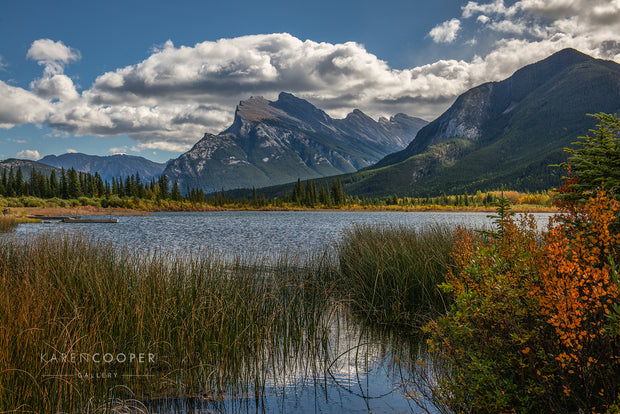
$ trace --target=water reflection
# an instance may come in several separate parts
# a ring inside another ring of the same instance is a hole
[[[416,362],[425,359],[424,343],[420,337],[409,332],[389,330],[380,330],[364,325],[341,311],[332,323],[327,350],[313,358],[292,356],[278,366],[272,366],[266,377],[264,388],[258,393],[251,388],[244,392],[226,394],[216,397],[204,395],[179,398],[169,398],[142,400],[143,407],[151,412],[180,412],[185,413],[212,412],[231,413],[244,412],[347,413],[387,413],[420,412],[420,404],[424,401],[415,401],[422,396],[416,390],[413,366]]]

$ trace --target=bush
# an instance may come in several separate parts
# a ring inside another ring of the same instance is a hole
[[[122,199],[116,195],[111,195],[111,196],[107,198],[103,198],[101,201],[101,205],[103,208],[114,207],[123,207],[124,203]]]
[[[455,245],[456,270],[450,273],[444,288],[455,294],[455,302],[445,317],[427,327],[432,333],[431,354],[446,367],[437,398],[455,411],[478,412],[604,412],[612,407],[620,394],[620,314],[616,260],[619,250],[619,235],[610,232],[618,210],[618,203],[603,195],[590,200],[581,210],[555,219],[555,228],[543,235],[537,234],[532,218],[524,217],[518,222],[508,216],[499,223],[499,231],[489,237],[463,230],[459,231]]]
[[[101,203],[97,200],[98,199],[81,196],[78,200],[81,206],[92,206],[97,207],[101,206]]]
[[[24,207],[41,207],[44,205],[44,201],[42,199],[34,197],[28,196],[23,196],[19,198],[19,203]]]

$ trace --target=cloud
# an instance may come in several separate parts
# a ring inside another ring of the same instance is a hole
[[[320,43],[309,40],[303,41],[285,33],[275,34],[246,36],[177,47],[171,41],[158,48],[144,61],[100,75],[89,90],[83,92],[78,102],[60,103],[47,121],[50,126],[73,134],[111,136],[126,134],[142,143],[158,143],[158,148],[186,148],[207,132],[217,133],[231,125],[235,104],[251,95],[264,95],[269,99],[274,99],[281,90],[291,92],[329,111],[332,116],[342,117],[355,108],[361,108],[373,116],[403,112],[412,113],[412,108],[417,108],[416,115],[430,117],[446,107],[455,96],[473,85],[463,66],[465,62],[445,61],[408,70],[395,70],[353,41],[341,44]],[[388,102],[409,102],[405,105],[390,107]]]
[[[78,153],[80,152],[76,150],[71,148],[67,148],[69,149],[66,149],[66,153]]]
[[[526,48],[539,45],[544,51],[553,53],[561,47],[572,47],[597,57],[618,60],[620,55],[614,46],[610,49],[609,45],[617,44],[620,39],[620,0],[519,0],[507,8],[502,0],[486,3],[470,2],[462,8],[462,19],[476,17],[476,21],[491,32],[489,39],[494,48],[488,54],[501,52],[503,46],[517,40],[525,41]],[[552,43],[556,47],[549,47]]]
[[[27,143],[27,141],[22,139],[18,139],[8,138],[6,140],[7,142],[11,142],[21,144]]]
[[[52,105],[47,101],[28,91],[21,88],[8,85],[0,80],[0,128],[11,128],[16,125],[31,123],[41,123],[45,121],[48,115],[52,110]]]
[[[449,43],[453,42],[457,38],[457,34],[461,27],[461,23],[459,19],[454,18],[439,25],[434,27],[429,33],[429,34],[435,43]]]
[[[27,57],[36,61],[41,65],[63,65],[73,61],[78,61],[82,56],[78,50],[68,47],[61,41],[54,41],[50,39],[40,39],[33,42],[27,53]]]
[[[54,41],[50,39],[40,39],[33,42],[27,54],[27,58],[37,60],[38,64],[44,66],[44,71],[42,77],[31,82],[30,88],[40,97],[52,100],[76,100],[79,95],[72,80],[64,74],[64,65],[72,61],[80,60],[81,56],[79,51],[65,45],[60,41]]]
[[[67,76],[63,74],[55,74],[53,75],[45,76],[30,83],[31,89],[35,91],[38,96],[49,99],[70,100],[78,99],[79,95],[71,79]]]
[[[120,147],[113,147],[108,150],[108,152],[114,155],[126,155],[127,151],[127,146],[124,146]]]
[[[0,80],[0,127],[6,128],[25,123],[43,123],[62,134],[112,137],[126,134],[137,142],[130,151],[150,150],[185,151],[207,132],[218,133],[232,124],[235,104],[254,94],[274,100],[280,91],[291,92],[325,110],[333,117],[343,117],[356,107],[376,118],[401,112],[431,120],[445,111],[458,95],[481,83],[504,79],[522,67],[542,59],[566,47],[572,47],[597,57],[620,61],[620,1],[590,0],[520,0],[507,7],[502,0],[488,2],[469,2],[461,9],[461,15],[436,26],[429,34],[429,40],[442,44],[436,48],[466,48],[477,53],[469,59],[442,59],[412,68],[394,69],[358,43],[350,42],[336,44],[299,39],[287,33],[255,35],[201,42],[191,46],[175,46],[171,40],[151,50],[147,58],[134,64],[100,74],[89,88],[78,92],[70,77],[64,74],[65,65],[80,58],[79,51],[45,38],[34,42],[27,54],[44,67],[42,77],[33,81],[29,90],[10,86]]]
[[[17,158],[25,159],[38,160],[42,158],[40,154],[37,150],[21,150],[23,151],[19,151],[16,155]]]
[[[177,144],[169,142],[161,141],[154,142],[142,143],[136,146],[135,152],[139,152],[144,149],[155,149],[167,151],[172,152],[184,152],[188,151],[191,147],[191,145]]]
[[[495,0],[494,2],[485,4],[479,4],[478,2],[470,1],[462,8],[462,17],[467,19],[477,14],[497,14],[508,15],[513,13],[514,11],[505,7],[503,0]]]

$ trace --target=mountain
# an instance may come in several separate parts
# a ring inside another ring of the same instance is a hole
[[[53,171],[60,172],[59,168],[52,167],[52,166],[35,161],[20,159],[11,158],[0,161],[0,172],[4,169],[8,171],[13,168],[14,175],[19,168],[21,168],[24,180],[30,178],[30,173],[33,168],[37,171],[49,175]]]
[[[373,164],[386,155],[405,148],[427,121],[401,114],[375,121],[357,109],[343,119],[334,119],[307,101],[282,92],[274,103],[261,97],[252,97],[237,106],[233,123],[229,128],[217,135],[207,134],[188,152],[169,162],[164,172],[171,183],[177,179],[181,188],[202,188],[206,193],[223,189],[260,187],[289,182],[294,180],[328,176],[355,171]]]
[[[566,160],[565,149],[595,126],[595,119],[586,115],[599,112],[616,113],[620,110],[620,65],[615,62],[596,59],[573,49],[565,49],[543,60],[520,69],[509,78],[499,82],[485,83],[462,94],[446,112],[420,130],[414,140],[403,150],[387,156],[371,167],[357,173],[342,177],[344,188],[348,193],[369,196],[382,196],[393,194],[420,196],[470,192],[499,188],[503,183],[507,188],[533,191],[548,189],[559,185],[563,171],[548,166]]]
[[[46,156],[39,160],[39,163],[46,164],[54,167],[67,169],[74,168],[76,171],[95,174],[97,171],[104,181],[112,178],[125,177],[139,173],[141,179],[148,180],[162,174],[166,164],[156,163],[142,157],[126,155],[96,156],[79,153],[67,153],[59,156],[51,155]]]

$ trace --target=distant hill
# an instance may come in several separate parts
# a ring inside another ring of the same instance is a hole
[[[112,178],[125,177],[139,173],[141,179],[150,180],[151,178],[160,176],[165,168],[166,164],[156,163],[142,157],[126,155],[97,156],[78,153],[67,153],[59,156],[51,155],[46,156],[39,160],[39,163],[66,169],[74,168],[76,171],[95,174],[97,171],[104,181]]]
[[[53,171],[60,172],[60,169],[35,161],[11,158],[4,160],[0,161],[0,174],[3,169],[9,171],[12,167],[15,174],[18,168],[21,168],[24,180],[30,177],[30,173],[33,167],[37,171],[49,175]]]
[[[390,119],[383,118],[375,121],[357,109],[343,119],[333,119],[323,111],[304,100],[287,93],[281,93],[277,101],[272,102],[258,96],[241,102],[236,108],[234,123],[219,135],[207,134],[188,152],[169,162],[164,172],[172,183],[176,179],[181,187],[201,188],[206,192],[217,191],[221,189],[261,187],[301,179],[329,176],[354,171],[372,165],[386,155],[405,148],[427,121],[398,113]]]
[[[415,139],[403,150],[387,156],[376,164],[360,172],[342,177],[344,188],[348,193],[370,196],[383,196],[392,194],[420,196],[470,192],[499,188],[502,184],[511,189],[536,191],[559,186],[562,170],[548,166],[566,160],[564,149],[595,126],[595,120],[585,114],[601,112],[616,113],[620,110],[620,65],[612,61],[598,60],[573,49],[565,49],[541,61],[520,69],[509,78],[500,82],[485,83],[466,92],[442,115],[420,130]]]

